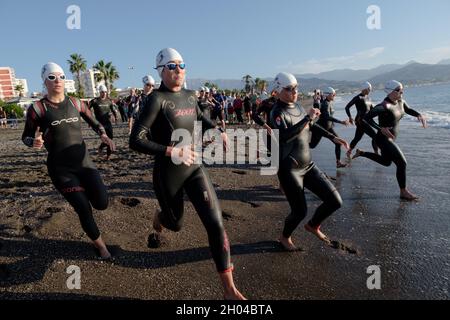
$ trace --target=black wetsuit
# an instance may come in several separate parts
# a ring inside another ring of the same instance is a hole
[[[357,112],[355,119],[356,130],[354,139],[351,141],[350,146],[351,149],[354,149],[358,143],[362,138],[365,132],[365,129],[362,121],[367,112],[369,112],[373,107],[372,103],[368,100],[368,96],[364,95],[361,93],[353,98],[347,105],[345,109],[347,115],[351,120],[350,108],[354,105],[356,106]],[[374,150],[377,151],[378,149],[374,140],[372,138],[372,145]]]
[[[203,115],[198,106],[198,102],[194,92],[183,89],[179,92],[170,92],[162,82],[159,89],[155,91],[148,99],[140,116],[133,128],[130,138],[130,148],[141,153],[156,155],[153,176],[153,182],[156,195],[162,210],[159,216],[161,224],[166,228],[173,231],[179,231],[182,226],[184,209],[183,196],[183,189],[187,193],[206,229],[213,258],[219,272],[227,272],[231,268],[229,244],[223,225],[220,205],[213,186],[206,170],[202,165],[194,164],[189,167],[183,164],[177,165],[172,162],[171,158],[165,155],[167,147],[176,145],[171,138],[172,132],[177,129],[186,129],[193,135],[194,121],[201,121],[204,127],[211,129],[215,127],[213,123]]]
[[[331,101],[324,99],[321,104],[320,109],[321,113],[318,121],[317,122],[318,125],[333,135],[338,137],[337,133],[334,131],[333,126],[334,123],[341,123],[341,121],[333,117],[334,111],[333,105]],[[310,144],[310,148],[314,149],[319,143],[324,135],[322,130],[318,130],[317,127],[312,127],[312,135]],[[341,145],[336,143],[335,144],[335,150],[336,160],[339,161],[341,157]]]
[[[321,133],[324,136],[331,140],[335,138],[335,136],[321,127],[320,125],[312,123],[304,111],[302,107],[297,104],[287,104],[278,100],[273,109],[270,117],[273,128],[279,129],[280,149],[280,167],[278,173],[278,177],[283,190],[291,207],[291,214],[286,218],[283,233],[283,237],[289,238],[298,225],[306,216],[307,212],[307,207],[304,189],[306,188],[318,196],[323,202],[316,210],[314,215],[309,222],[310,227],[318,227],[328,217],[342,205],[342,200],[337,190],[333,185],[319,169],[312,160],[309,144],[311,126]]]
[[[256,124],[260,126],[265,126],[263,125],[268,124],[270,127],[270,115],[273,108],[273,107],[277,101],[277,97],[270,97],[270,98],[263,100],[260,105],[257,109],[252,115],[252,117]],[[269,134],[267,134],[267,150],[271,152],[271,139]],[[265,114],[269,123],[269,125],[266,121],[264,117],[262,117],[262,114]]]
[[[383,102],[372,109],[364,116],[363,123],[367,128],[366,132],[373,132],[372,128],[373,128],[379,131],[372,137],[381,151],[381,155],[369,152],[365,152],[360,156],[368,158],[384,166],[390,166],[394,162],[397,167],[396,177],[400,188],[402,189],[406,188],[406,170],[407,162],[403,153],[399,147],[394,141],[387,138],[380,130],[382,128],[390,128],[390,132],[397,138],[399,130],[399,123],[403,116],[406,114],[417,117],[421,114],[417,112],[409,107],[406,102],[402,100],[396,103],[392,102],[388,97]],[[377,124],[372,118],[379,117],[379,123]]]
[[[73,207],[79,216],[82,227],[91,240],[99,239],[100,233],[93,217],[91,205],[98,210],[105,210],[108,205],[108,198],[106,189],[98,172],[90,157],[81,133],[81,117],[100,135],[105,133],[104,128],[94,118],[88,108],[77,99],[70,98],[66,96],[65,100],[58,104],[54,104],[44,98],[30,107],[27,112],[27,117],[22,139],[26,146],[32,147],[37,127],[43,132],[44,145],[48,152],[47,165],[49,176],[57,189]]]
[[[101,98],[96,98],[91,101],[89,105],[89,109],[93,109],[95,116],[97,120],[104,128],[108,137],[112,140],[113,138],[113,129],[112,124],[110,119],[112,114],[117,120],[117,113],[114,105],[112,101],[107,98],[102,100]],[[112,152],[109,146],[102,142],[99,148],[101,150],[107,147],[107,155],[110,156]]]
[[[210,110],[211,104],[208,99],[209,98],[203,97],[205,98],[198,99],[198,105],[201,111],[206,118],[210,120],[211,116]]]

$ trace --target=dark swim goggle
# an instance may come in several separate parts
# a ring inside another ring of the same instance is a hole
[[[162,67],[167,67],[167,69],[171,71],[175,70],[177,66],[182,70],[184,70],[186,66],[185,63],[175,64],[177,63],[167,63],[167,64],[160,66],[157,68]]]

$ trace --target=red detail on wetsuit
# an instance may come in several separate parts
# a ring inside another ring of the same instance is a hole
[[[195,108],[190,108],[192,109],[185,109],[177,110],[175,117],[186,116],[191,116],[196,114],[196,112]]]
[[[79,192],[83,192],[86,190],[83,187],[79,186],[75,187],[69,187],[61,189],[61,193],[72,193]]]

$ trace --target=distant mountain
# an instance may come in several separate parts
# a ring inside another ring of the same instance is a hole
[[[447,60],[443,60],[438,63],[438,65],[450,65],[450,59],[445,59]]]
[[[411,85],[415,85],[429,83],[442,82],[446,82],[450,81],[450,65],[441,64],[433,65],[428,64],[412,63],[400,69],[396,70],[373,77],[368,81],[375,85],[384,83],[387,81],[394,79],[399,81],[405,84]]]
[[[372,69],[360,70],[346,69],[342,69],[325,72],[320,73],[316,74],[299,74],[298,77],[307,79],[310,78],[316,78],[328,80],[345,81],[366,81],[366,80],[381,74],[396,70],[401,68],[405,65],[397,64],[386,64]]]
[[[300,84],[300,91],[305,93],[310,92],[317,88],[323,89],[325,87],[330,86],[338,90],[339,93],[353,92],[359,89],[362,81],[368,80],[377,88],[381,88],[384,83],[393,79],[400,81],[406,85],[416,85],[440,82],[450,82],[450,59],[441,61],[440,63],[435,65],[418,63],[413,60],[403,65],[394,64],[384,65],[378,67],[370,70],[337,70],[319,74],[312,77],[312,75],[295,75]],[[195,90],[204,85],[205,82],[211,82],[216,84],[222,89],[244,89],[244,83],[242,80],[230,79],[219,79],[215,80],[203,79],[187,79],[188,88]],[[334,72],[335,78],[340,72],[339,80],[329,78]],[[269,83],[269,88],[273,79],[266,78]],[[349,77],[343,77],[346,73]],[[376,74],[370,77],[370,74]]]

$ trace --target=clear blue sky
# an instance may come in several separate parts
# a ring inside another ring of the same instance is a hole
[[[228,0],[220,1],[208,0],[136,1],[73,0],[43,1],[0,0],[0,25],[2,32],[0,52],[0,66],[12,66],[18,78],[27,78],[31,91],[40,90],[41,84],[39,75],[41,66],[48,61],[58,62],[69,73],[66,61],[71,53],[81,53],[91,66],[101,59],[112,62],[118,68],[121,78],[116,83],[117,87],[140,86],[142,76],[149,73],[157,78],[157,73],[153,70],[156,53],[163,47],[174,47],[180,51],[188,67],[188,78],[237,79],[247,74],[257,77],[272,77],[281,70],[296,73],[317,72],[346,67],[353,68],[368,68],[387,63],[404,63],[412,59],[433,63],[445,58],[450,58],[450,0],[413,1],[399,0],[332,0],[303,1],[299,0]],[[81,30],[70,30],[66,29],[67,7],[74,4],[81,8]],[[381,30],[371,31],[365,26],[369,16],[366,12],[368,5],[378,5],[381,10]]]

